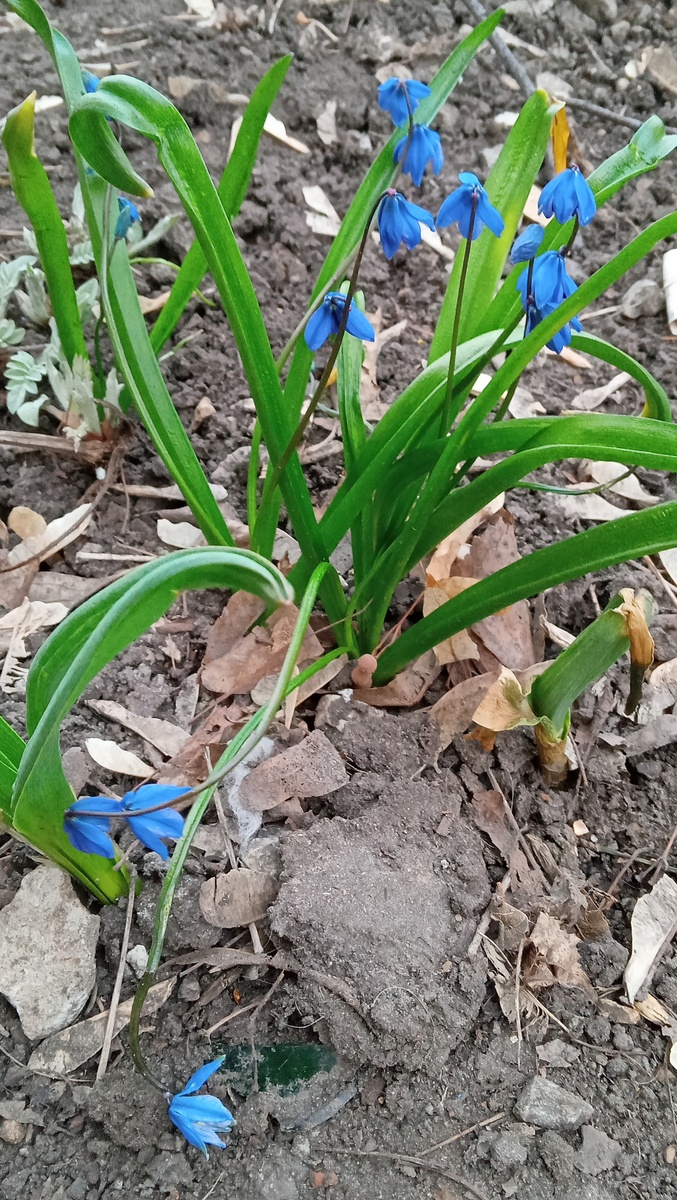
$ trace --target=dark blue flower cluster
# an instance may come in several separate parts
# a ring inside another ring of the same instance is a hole
[[[510,253],[510,261],[514,264],[529,263],[519,276],[516,284],[526,316],[526,336],[558,308],[560,304],[578,289],[566,270],[566,251],[548,251],[538,254],[545,235],[542,227],[534,225],[525,230],[515,241]],[[579,225],[587,225],[593,218],[597,208],[594,193],[578,168],[574,166],[559,173],[542,191],[539,203],[539,212],[548,217],[554,216],[561,225],[575,218]],[[559,354],[571,341],[573,332],[580,332],[583,326],[575,316],[557,332],[546,346]]]
[[[408,200],[394,188],[388,189],[378,205],[377,216],[381,245],[387,258],[392,259],[401,244],[411,250],[422,241],[422,226],[432,230],[457,222],[462,236],[474,242],[486,226],[496,238],[502,235],[504,228],[503,218],[493,205],[478,178],[473,173],[463,172],[459,177],[461,185],[442,203],[436,223],[430,212]],[[430,88],[421,82],[394,77],[385,81],[378,89],[379,106],[389,113],[398,128],[410,122],[410,131],[396,144],[393,157],[416,186],[420,186],[428,166],[437,175],[443,167],[444,157],[439,134],[423,124],[413,124],[413,115],[421,100],[430,95]],[[311,350],[317,350],[329,336],[336,333],[340,325],[345,299],[340,293],[329,292],[321,305],[309,319],[305,331],[305,340]],[[363,340],[374,340],[374,331],[366,318],[351,304],[346,331]]]
[[[110,836],[110,820],[116,816],[124,818],[128,823],[134,835],[141,843],[164,859],[168,859],[168,851],[162,839],[177,840],[183,835],[184,819],[174,808],[164,807],[152,812],[138,812],[161,805],[170,805],[187,792],[189,788],[158,784],[146,784],[134,792],[129,792],[119,800],[101,796],[81,799],[74,802],[64,814],[64,830],[75,849],[84,853],[95,854],[111,859],[116,858],[116,848]]]

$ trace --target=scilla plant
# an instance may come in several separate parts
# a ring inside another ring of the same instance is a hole
[[[113,75],[86,92],[76,57],[64,37],[52,30],[36,0],[10,0],[9,6],[37,29],[54,58],[64,87],[109,331],[127,390],[210,542],[228,538],[184,432],[174,441],[177,418],[155,359],[206,269],[211,271],[236,340],[257,413],[249,483],[248,516],[252,548],[269,558],[282,503],[303,553],[289,578],[300,598],[313,571],[351,534],[354,576],[349,594],[331,565],[322,584],[321,599],[339,640],[352,656],[378,651],[389,606],[397,584],[435,545],[498,494],[523,483],[548,463],[584,457],[673,471],[677,465],[677,439],[666,394],[649,372],[622,350],[582,331],[578,314],[677,228],[677,213],[662,217],[635,237],[577,289],[565,266],[578,232],[621,187],[658,164],[677,144],[655,116],[585,180],[575,164],[559,173],[541,195],[542,212],[551,218],[541,240],[533,231],[513,245],[528,195],[542,164],[557,106],[540,90],[526,102],[485,185],[466,170],[437,215],[437,225],[456,225],[462,237],[425,370],[407,385],[375,428],[366,426],[358,397],[364,340],[374,335],[358,303],[359,272],[373,222],[378,222],[383,250],[390,258],[401,243],[412,248],[433,217],[395,186],[401,173],[418,187],[427,171],[439,172],[444,157],[441,140],[430,124],[472,58],[503,16],[494,13],[454,50],[430,84],[393,79],[381,87],[380,101],[396,128],[371,167],[350,206],[318,278],[307,309],[278,360],[274,358],[257,298],[231,226],[249,179],[264,118],[290,63],[286,58],[270,70],[252,98],[233,153],[218,188],[214,186],[186,122],[167,98],[138,79]],[[671,502],[566,539],[480,581],[414,625],[379,653],[374,682],[381,683],[441,640],[518,600],[589,571],[677,543],[677,504]],[[147,339],[128,272],[112,238],[121,192],[142,199],[152,190],[133,168],[119,141],[118,130],[127,126],[151,140],[198,237],[176,280],[170,300]],[[590,415],[505,421],[511,394],[525,368],[546,344],[558,352],[568,343],[626,371],[643,385],[647,401],[641,418]],[[318,521],[296,451],[335,369],[346,478]],[[501,350],[507,357],[474,400],[473,384]],[[307,392],[315,356],[331,341],[318,381]],[[260,495],[257,477],[261,439],[270,461]],[[479,457],[503,456],[481,473],[471,472]],[[512,249],[513,269],[502,278]]]

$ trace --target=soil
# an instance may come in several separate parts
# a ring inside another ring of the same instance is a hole
[[[242,1200],[292,1200],[316,1193],[337,1200],[455,1200],[467,1194],[528,1200],[625,1200],[677,1196],[676,1135],[664,1037],[649,1025],[611,1022],[582,991],[554,985],[519,1037],[506,1019],[473,938],[504,865],[472,820],[472,796],[498,783],[510,798],[519,825],[538,835],[597,898],[609,887],[627,853],[641,852],[621,882],[607,933],[583,940],[581,958],[598,991],[617,999],[629,946],[631,911],[676,822],[677,750],[673,745],[631,758],[600,740],[599,712],[607,711],[605,731],[621,727],[614,703],[624,672],[617,668],[601,697],[584,696],[573,725],[587,753],[586,780],[562,791],[545,791],[527,731],[499,736],[493,753],[460,738],[435,763],[423,715],[383,713],[338,695],[300,712],[334,742],[351,772],[351,783],[313,807],[298,830],[272,826],[282,863],[281,888],[263,937],[293,953],[298,971],[287,971],[252,1023],[240,1016],[209,1038],[206,1031],[230,1013],[262,999],[276,978],[273,970],[219,972],[206,962],[185,974],[170,1000],[149,1023],[143,1040],[153,1068],[175,1090],[222,1045],[328,1044],[339,1054],[334,1066],[292,1095],[211,1081],[238,1120],[229,1148],[203,1160],[167,1122],[163,1097],[134,1073],[124,1033],[117,1041],[106,1079],[94,1087],[91,1062],[72,1079],[39,1075],[24,1066],[32,1050],[11,1007],[0,1000],[0,1101],[25,1100],[36,1115],[17,1143],[0,1142],[1,1200],[130,1200],[157,1194],[180,1200],[237,1195]],[[274,111],[311,150],[303,156],[267,138],[236,228],[277,351],[293,328],[329,243],[306,227],[302,186],[318,182],[341,213],[390,127],[375,103],[375,71],[393,61],[428,79],[458,39],[469,15],[463,3],[315,3],[305,6],[333,35],[297,19],[296,5],[271,5],[237,8],[229,31],[200,28],[178,0],[123,0],[114,8],[98,0],[79,6],[67,1],[46,9],[91,67],[110,60],[167,92],[169,76],[190,76],[196,83],[180,102],[213,175],[221,171],[237,106],[223,100],[225,93],[250,93],[266,67],[290,49],[296,56]],[[675,97],[643,76],[627,82],[624,65],[648,46],[674,42],[677,13],[668,2],[516,0],[504,26],[531,46],[517,51],[533,75],[547,68],[571,83],[575,96],[642,118],[654,113],[677,125]],[[196,301],[181,324],[180,336],[198,335],[166,363],[167,384],[188,428],[198,401],[208,395],[217,412],[191,436],[208,476],[228,485],[230,502],[243,516],[245,448],[254,422],[248,392],[223,314]],[[100,674],[65,725],[63,747],[78,748],[93,730],[111,735],[85,705],[87,698],[117,699],[134,711],[173,719],[182,681],[200,665],[206,634],[224,599],[213,594],[186,600],[191,630],[174,633],[181,661],[166,656],[166,634],[154,629]],[[369,245],[361,278],[371,308],[381,307],[384,327],[407,317],[407,328],[380,355],[377,377],[386,402],[419,370],[446,285],[445,261],[425,246],[390,263]],[[484,47],[437,120],[447,157],[441,176],[425,181],[421,202],[435,212],[461,169],[487,174],[483,153],[504,138],[495,116],[519,108],[520,98],[491,47]],[[675,209],[677,164],[673,159],[618,194],[578,240],[571,271],[579,282],[648,221]],[[94,479],[90,468],[65,466],[65,458],[0,451],[0,516],[22,503],[51,519],[74,507]],[[65,550],[58,569],[95,576],[110,572],[111,562],[78,559],[77,553],[157,553],[157,501],[108,493],[83,541]],[[555,590],[546,597],[549,619],[577,634],[619,586],[646,586],[655,596],[657,658],[677,657],[677,617],[649,569],[636,563]],[[586,318],[586,326],[636,355],[674,395],[674,356],[663,314],[630,322],[616,312]],[[4,29],[0,38],[0,108],[6,112],[36,86],[40,93],[58,93],[56,76],[36,36]],[[582,1133],[540,1129],[515,1115],[516,1098],[539,1072],[593,1106]],[[224,937],[201,919],[195,895],[208,864],[196,853],[183,882],[167,943],[167,954],[202,953]],[[589,373],[551,358],[533,365],[524,382],[549,414],[563,411],[577,392],[612,376],[602,364]],[[542,495],[518,492],[509,497],[523,553],[578,531]],[[38,146],[65,212],[74,181],[62,108],[39,117]],[[616,122],[575,112],[575,127],[583,163],[594,165],[627,142],[628,131]],[[108,1006],[118,962],[124,913],[104,909],[96,989],[87,1011]],[[157,192],[143,209],[144,225],[179,207],[146,143],[130,141],[133,157]],[[169,483],[165,470],[137,423],[124,467],[127,483]],[[27,848],[6,843],[0,852],[0,905],[7,903],[34,862]],[[148,943],[160,860],[145,856],[146,887],[132,928],[132,944]],[[6,187],[0,194],[4,257],[20,253],[21,215]],[[677,1005],[677,956],[667,955],[654,978],[654,992],[668,1004]],[[337,100],[338,141],[327,148],[318,138],[315,119],[330,99]],[[658,251],[595,307],[616,305],[634,278],[661,278]],[[139,291],[156,295],[172,278],[168,268],[156,264],[138,272]],[[166,236],[161,255],[178,261],[192,240],[185,219]],[[318,498],[337,481],[335,459],[307,469]],[[627,386],[605,406],[612,412],[638,412],[638,389]],[[637,472],[645,486],[662,498],[674,494],[659,473]],[[22,730],[23,699],[3,696],[4,715]],[[573,847],[570,825],[578,817],[594,832]],[[501,1119],[449,1143],[454,1135],[499,1115]],[[95,769],[89,787],[118,782]],[[135,978],[127,971],[123,995],[132,995]],[[144,751],[131,734],[123,744]]]

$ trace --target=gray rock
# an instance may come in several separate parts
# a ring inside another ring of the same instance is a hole
[[[614,42],[618,44],[624,44],[631,29],[631,24],[626,20],[624,19],[611,25],[610,32],[611,36]]]
[[[526,1162],[528,1153],[527,1148],[519,1134],[512,1130],[503,1130],[498,1136],[491,1149],[491,1157],[496,1166],[506,1170],[522,1165]]]
[[[574,1156],[574,1164],[584,1174],[594,1176],[612,1169],[623,1152],[620,1144],[609,1137],[602,1131],[586,1124],[582,1129],[582,1148]]]
[[[96,978],[95,954],[99,931],[99,917],[89,913],[77,898],[69,877],[57,867],[41,866],[24,877],[15,899],[3,909],[3,921],[0,930],[0,991],[17,1010],[24,1034],[31,1039],[41,1039],[68,1026],[79,1016],[91,992]]]
[[[646,277],[633,283],[624,296],[621,305],[621,311],[624,316],[631,319],[636,319],[641,316],[655,316],[661,313],[665,306],[665,296],[662,288],[656,281]]]
[[[579,1096],[566,1090],[548,1079],[536,1075],[523,1090],[515,1104],[514,1113],[523,1121],[549,1130],[574,1130],[593,1116],[593,1107]]]
[[[538,1140],[538,1147],[541,1157],[551,1173],[557,1178],[567,1178],[571,1175],[575,1157],[575,1153],[571,1145],[557,1133],[547,1129]]]

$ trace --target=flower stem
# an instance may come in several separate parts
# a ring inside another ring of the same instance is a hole
[[[564,259],[570,254],[577,236],[579,229],[579,219],[577,214],[574,218],[574,223],[571,235],[565,247],[559,252]]]
[[[478,196],[473,193],[471,211],[459,282],[450,347],[450,354],[446,387],[441,417],[440,436],[446,438],[451,424],[454,378],[462,308],[472,242],[472,236],[478,204]]]

